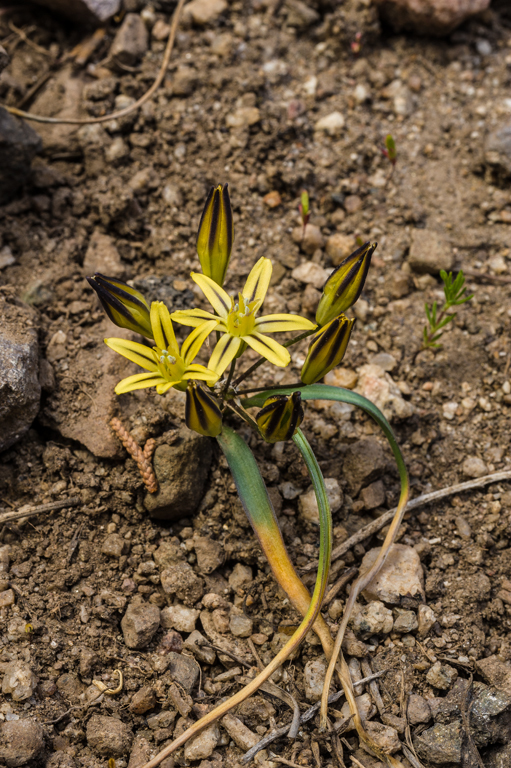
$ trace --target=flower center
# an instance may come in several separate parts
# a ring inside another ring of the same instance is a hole
[[[182,376],[186,367],[181,357],[173,357],[167,350],[156,347],[152,350],[157,358],[158,367],[163,377],[168,381],[177,382],[182,380]]]
[[[239,300],[236,304],[232,298],[232,305],[226,321],[228,333],[232,335],[241,337],[249,335],[253,332],[255,325],[255,315],[259,306],[260,302],[256,300],[248,304],[242,294],[239,294]]]

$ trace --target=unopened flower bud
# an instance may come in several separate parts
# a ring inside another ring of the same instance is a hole
[[[378,243],[371,244],[367,242],[344,260],[332,273],[324,285],[323,292],[316,314],[316,321],[322,327],[352,306],[359,298],[365,282],[373,253]]]
[[[308,352],[307,357],[301,372],[301,379],[304,384],[313,384],[322,378],[332,369],[340,364],[344,356],[355,320],[350,320],[341,315],[328,323],[313,337]]]
[[[220,434],[222,427],[222,414],[217,399],[204,387],[192,380],[188,384],[186,392],[185,420],[188,427],[198,433],[206,436],[215,437]]]
[[[256,417],[256,421],[262,436],[266,442],[274,443],[291,439],[302,422],[304,417],[304,407],[301,400],[301,393],[298,391],[289,396],[283,395],[273,396],[267,399],[262,409]]]
[[[196,246],[203,273],[222,287],[232,251],[234,236],[233,217],[227,184],[211,188],[200,221]]]
[[[142,294],[124,282],[112,277],[108,277],[96,272],[92,277],[87,277],[87,281],[96,292],[105,311],[112,322],[119,327],[127,328],[148,338],[153,339],[153,332],[151,326],[149,305]]]

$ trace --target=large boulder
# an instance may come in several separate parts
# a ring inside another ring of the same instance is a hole
[[[407,29],[412,29],[420,34],[435,35],[440,36],[448,34],[471,16],[485,10],[490,5],[490,0],[374,0],[381,14],[396,30]]]
[[[0,106],[0,202],[6,202],[10,200],[15,192],[21,187],[29,175],[33,158],[42,148],[42,141],[39,135],[26,123],[14,117],[4,108]]]
[[[39,410],[41,391],[41,386],[38,379],[39,367],[37,316],[34,310],[15,297],[9,288],[0,289],[0,316],[2,320],[0,327],[0,401],[0,451],[7,449],[20,439],[29,429]]]

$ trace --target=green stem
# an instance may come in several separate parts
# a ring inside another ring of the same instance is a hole
[[[281,390],[285,390],[291,387],[299,388],[305,386],[300,382],[296,382],[294,383],[290,383],[283,385],[278,385],[270,387],[256,387],[237,391],[237,395],[243,395],[251,393],[260,392]]]
[[[265,362],[267,359],[263,357],[255,363],[250,367],[235,380],[233,386],[237,387],[241,382],[247,378]],[[289,341],[284,343],[283,346],[287,348],[293,345],[315,333],[317,330],[317,328],[309,331],[306,331],[300,335]]]

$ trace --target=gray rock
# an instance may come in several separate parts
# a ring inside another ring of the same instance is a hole
[[[489,133],[485,145],[485,160],[488,165],[504,176],[511,176],[511,121],[508,121],[500,126],[495,130]]]
[[[87,275],[91,275],[96,272],[112,277],[122,277],[125,271],[118,251],[112,238],[96,229],[91,236],[83,264],[83,273]]]
[[[475,457],[467,457],[464,461],[462,465],[462,470],[464,475],[471,478],[477,478],[487,474],[488,470],[486,464],[481,458]]]
[[[245,614],[240,608],[234,606],[231,610],[229,626],[231,633],[236,637],[248,637],[252,635],[253,631],[253,620]]]
[[[367,639],[373,635],[380,634],[387,634],[392,631],[393,623],[392,612],[384,606],[382,602],[375,600],[362,607],[354,616],[352,620],[352,625],[355,633],[363,639]]]
[[[33,759],[42,755],[44,748],[44,734],[42,726],[36,721],[25,719],[21,719],[0,723],[0,761],[9,768],[17,768],[24,765]]]
[[[210,440],[183,428],[180,432],[176,441],[171,445],[162,445],[157,447],[153,459],[153,465],[160,487],[156,494],[147,494],[144,500],[144,504],[151,517],[158,519],[175,520],[193,515],[202,497],[205,482],[211,465],[212,451]]]
[[[5,108],[0,107],[0,203],[10,200],[15,192],[23,185],[30,173],[31,163],[36,154],[42,150],[42,140],[32,127],[11,115]]]
[[[448,34],[470,17],[486,9],[490,5],[490,0],[376,0],[376,4],[382,15],[396,30],[411,29],[422,35],[430,35],[443,36]]]
[[[128,768],[142,768],[143,765],[149,761],[151,754],[151,747],[149,741],[142,736],[135,736],[131,747]]]
[[[420,604],[418,610],[418,631],[420,636],[426,636],[436,621],[436,617],[432,609],[428,606],[424,604]]]
[[[127,13],[117,32],[110,49],[110,57],[113,63],[121,66],[134,66],[145,53],[148,47],[148,31],[142,19],[138,14],[132,13]]]
[[[304,677],[305,695],[308,701],[313,702],[320,701],[326,674],[327,665],[324,658],[320,657],[307,662],[304,668]]]
[[[390,726],[374,721],[367,721],[365,724],[365,728],[368,734],[377,745],[387,754],[391,754],[399,750],[401,746],[398,733],[396,729]]]
[[[93,715],[88,722],[86,734],[88,746],[99,756],[117,758],[127,754],[131,746],[133,738],[133,732],[129,726],[116,718],[107,716]]]
[[[199,678],[200,669],[196,661],[191,657],[173,652],[167,654],[170,661],[168,668],[173,681],[181,685],[186,692],[190,692],[195,686]]]
[[[96,25],[105,22],[119,11],[121,6],[121,0],[34,0],[34,2],[60,14],[68,18],[75,23]]]
[[[358,639],[352,630],[348,628],[346,631],[342,644],[342,649],[347,655],[358,658],[364,658],[368,653],[368,647],[365,643]]]
[[[228,580],[231,587],[235,590],[242,589],[250,585],[253,580],[253,575],[251,567],[240,563],[236,563],[231,574],[230,575]]]
[[[3,374],[0,378],[0,451],[7,449],[19,440],[29,429],[39,410],[41,389],[38,379],[38,362],[39,358],[36,314],[30,307],[14,297],[8,289],[0,290],[0,315],[2,319],[0,327],[0,370]]]
[[[438,661],[430,668],[426,676],[427,682],[434,687],[442,690],[446,690],[450,689],[458,674],[457,670],[447,664],[443,664]]]
[[[489,684],[498,690],[503,692],[511,697],[511,666],[497,656],[491,656],[475,661],[476,669]]]
[[[196,575],[192,567],[188,563],[184,562],[169,568],[161,573],[161,583],[164,590],[167,594],[176,595],[178,599],[182,600],[185,605],[191,607],[204,595],[204,583],[202,579]]]
[[[406,611],[397,609],[398,614],[394,622],[394,631],[402,634],[406,634],[414,631],[418,629],[418,622],[416,614],[412,611]]]
[[[454,266],[454,255],[451,247],[445,238],[436,231],[425,229],[414,229],[412,232],[412,238],[408,260],[409,264],[414,271],[421,273],[437,274],[441,270],[449,271]]]
[[[147,646],[158,629],[160,624],[160,611],[158,607],[152,604],[147,603],[135,604],[131,603],[128,607],[124,616],[121,622],[121,626],[125,643],[129,649],[141,649]]]
[[[356,442],[349,446],[344,458],[343,473],[351,493],[356,494],[360,491],[360,489],[378,478],[384,472],[386,465],[386,461],[382,447],[375,439],[368,438]]]
[[[189,608],[183,605],[177,604],[162,609],[161,614],[161,624],[164,629],[174,629],[180,632],[190,633],[194,631],[195,627],[200,611],[195,609]]]
[[[423,580],[423,570],[418,553],[411,547],[395,543],[390,549],[386,561],[374,579],[368,584],[362,594],[369,600],[380,600],[388,604],[399,605],[404,598],[418,602],[425,599]],[[375,548],[366,553],[361,563],[360,574],[365,574],[373,565],[379,552],[379,548]]]
[[[23,701],[31,697],[35,690],[38,680],[29,665],[25,662],[20,660],[11,662],[6,666],[2,682],[2,693],[11,694],[13,701]]]
[[[226,0],[193,0],[185,6],[183,14],[183,22],[188,22],[192,21],[196,24],[202,26],[210,24],[216,20],[228,7]]]
[[[218,725],[214,723],[202,731],[196,736],[188,741],[185,746],[184,754],[185,760],[190,761],[201,760],[210,757],[218,743],[220,739],[220,733]]]
[[[238,747],[244,751],[246,751],[254,746],[260,739],[259,735],[255,734],[242,723],[240,719],[231,714],[227,714],[221,719],[221,724]]]

